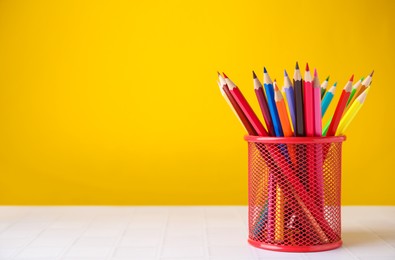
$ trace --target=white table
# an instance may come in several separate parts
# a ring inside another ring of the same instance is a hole
[[[33,259],[48,260],[61,259],[68,260],[111,259],[116,260],[137,259],[190,260],[271,259],[328,259],[332,260],[355,259],[395,260],[395,207],[342,207],[343,247],[335,250],[316,253],[282,253],[257,249],[247,244],[247,207],[243,206],[159,207],[98,207],[94,206],[70,207],[15,207],[1,206],[0,211],[0,259]]]

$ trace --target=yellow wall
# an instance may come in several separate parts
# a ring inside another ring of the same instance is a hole
[[[308,61],[311,67],[317,67],[322,80],[329,73],[341,89],[353,72],[358,78],[375,69],[373,84],[365,105],[347,133],[348,139],[344,146],[343,175],[343,204],[395,204],[394,135],[394,118],[395,22],[393,1],[196,1],[68,1],[3,1],[0,7],[0,204],[245,204],[247,200],[247,150],[243,130],[223,99],[216,84],[216,70],[226,71],[258,109],[252,87],[251,70],[255,69],[261,77],[264,64],[274,78],[281,79],[284,67],[291,73],[296,59],[302,64]]]

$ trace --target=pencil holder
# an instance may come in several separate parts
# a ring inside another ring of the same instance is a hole
[[[255,247],[272,250],[294,252],[306,252],[330,250],[341,246],[341,160],[342,142],[346,140],[344,136],[328,137],[299,137],[285,138],[246,136],[245,139],[248,143],[248,182],[249,204],[249,237],[248,242]]]

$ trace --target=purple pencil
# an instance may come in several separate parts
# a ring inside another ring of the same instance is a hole
[[[295,134],[296,123],[295,112],[295,105],[294,90],[291,82],[285,69],[284,72],[284,84],[283,91],[285,92],[288,106],[290,115],[291,116],[292,126]]]

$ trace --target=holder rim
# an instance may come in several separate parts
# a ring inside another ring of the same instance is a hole
[[[318,137],[271,137],[255,136],[247,135],[243,137],[247,142],[258,143],[272,143],[276,144],[280,143],[285,144],[299,144],[330,143],[340,143],[346,140],[346,136],[342,135],[343,136]]]

